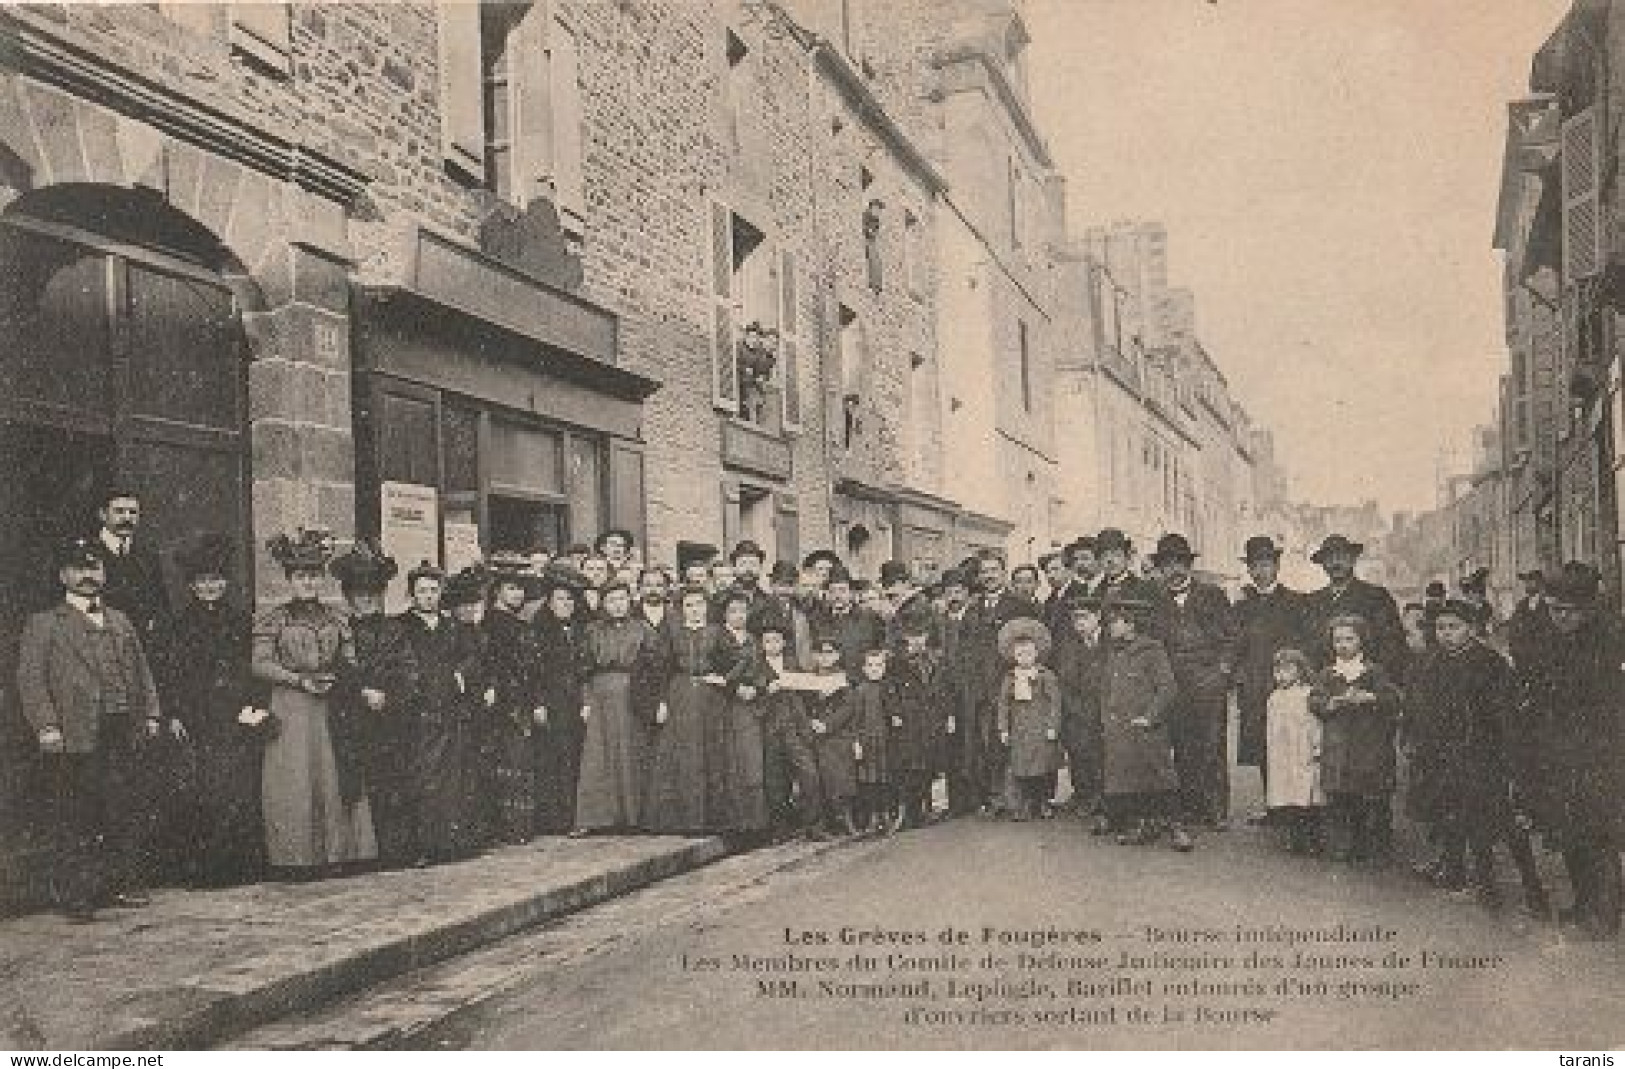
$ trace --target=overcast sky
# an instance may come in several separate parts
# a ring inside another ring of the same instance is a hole
[[[1504,363],[1499,254],[1490,248],[1508,101],[1526,92],[1530,58],[1568,9],[1566,0],[1027,0],[1033,104],[1068,186],[1072,227],[1121,218],[1160,219],[1170,227],[1170,281],[1196,291],[1199,333],[1254,417],[1272,427],[1299,498],[1331,504],[1375,497],[1388,509],[1432,507],[1439,450],[1465,444],[1474,425],[1490,420]]]

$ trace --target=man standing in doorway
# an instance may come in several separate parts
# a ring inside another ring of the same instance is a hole
[[[150,650],[154,637],[169,615],[170,605],[157,552],[139,534],[142,518],[142,507],[137,493],[128,487],[116,486],[104,496],[98,514],[100,526],[96,539],[104,551],[106,583],[102,596],[104,602],[124,615],[134,626],[145,646]]]

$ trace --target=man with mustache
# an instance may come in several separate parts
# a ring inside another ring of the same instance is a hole
[[[53,608],[34,614],[26,623],[19,650],[17,684],[23,712],[37,736],[66,837],[51,884],[58,905],[73,923],[94,921],[97,907],[145,905],[148,899],[138,891],[137,853],[149,819],[141,775],[143,752],[166,728],[151,669],[134,625],[125,614],[105,603],[106,573],[102,543],[79,537],[59,547],[58,561],[63,600]],[[171,719],[167,729],[178,738],[185,735],[179,722]]]

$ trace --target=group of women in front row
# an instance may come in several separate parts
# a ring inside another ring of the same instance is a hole
[[[262,806],[266,859],[274,872],[298,878],[361,865],[410,866],[463,858],[496,844],[528,841],[533,835],[618,830],[754,835],[769,827],[761,720],[749,703],[767,688],[746,625],[750,602],[688,590],[667,610],[663,591],[634,605],[632,589],[616,581],[597,588],[588,614],[580,574],[561,562],[535,577],[524,560],[503,561],[449,576],[426,564],[407,574],[408,609],[386,616],[383,596],[398,567],[363,543],[334,559],[328,537],[304,532],[272,541],[270,548],[288,576],[292,598],[255,619],[250,674],[264,690],[242,710],[242,723],[264,735]],[[339,580],[348,612],[318,597],[329,572]],[[651,573],[646,585],[664,587],[664,573]]]

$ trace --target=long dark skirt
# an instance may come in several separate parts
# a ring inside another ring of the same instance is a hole
[[[535,795],[534,828],[537,834],[565,834],[575,827],[576,803],[584,740],[584,727],[578,710],[560,711],[550,710],[549,725],[535,729],[531,737],[535,768]]]
[[[466,724],[454,713],[447,715],[426,716],[419,726],[418,771],[420,788],[418,849],[432,860],[445,860],[465,856],[472,848],[471,816],[466,780],[470,758]]]
[[[495,764],[497,797],[495,838],[508,843],[525,843],[535,832],[537,750],[531,736],[535,729],[528,732],[520,729],[511,719],[503,718],[495,727],[496,760]]]
[[[720,773],[708,763],[712,753],[707,746],[707,734],[726,712],[727,698],[721,689],[691,676],[679,676],[673,680],[667,694],[668,717],[666,723],[655,730],[652,767],[645,809],[645,828],[661,832],[687,832],[726,830],[718,819],[725,817],[708,807],[713,793],[709,786],[711,779]]]
[[[705,736],[706,764],[706,815],[717,830],[744,831],[764,829],[770,825],[765,784],[764,743],[760,718],[760,705],[733,698],[725,702],[718,715],[709,722]]]
[[[252,881],[264,873],[265,853],[260,797],[262,750],[260,742],[245,731],[225,738],[208,740],[197,747],[202,838],[201,882],[217,886]]]
[[[648,729],[633,716],[629,673],[616,671],[595,673],[585,688],[584,702],[591,712],[587,721],[577,794],[577,826],[582,829],[597,830],[639,827],[642,797],[647,771]]]

